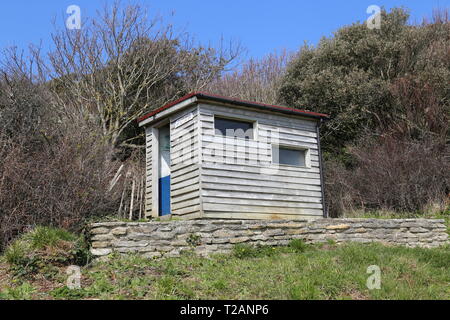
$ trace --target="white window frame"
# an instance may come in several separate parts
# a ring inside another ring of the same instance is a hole
[[[230,139],[237,139],[247,141],[257,141],[258,127],[258,121],[256,120],[243,117],[232,117],[220,114],[221,113],[215,113],[214,112],[213,117],[214,137],[220,137]],[[248,139],[234,136],[233,137],[229,137],[225,135],[217,134],[216,131],[215,123],[216,117],[228,120],[242,122],[252,123],[253,125],[253,137],[252,139]]]
[[[271,161],[272,165],[289,167],[296,168],[311,168],[311,155],[310,148],[301,146],[282,144],[271,144],[272,148],[271,153],[272,158]],[[279,163],[275,163],[274,160],[274,149],[277,148],[279,149],[282,148],[294,150],[303,151],[305,152],[305,165],[303,166],[291,165]]]

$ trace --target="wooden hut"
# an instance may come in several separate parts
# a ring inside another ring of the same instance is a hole
[[[140,118],[138,124],[146,129],[146,190],[145,211],[147,217],[170,216],[185,219],[208,218],[240,219],[314,219],[328,216],[324,207],[324,195],[319,130],[320,125],[327,115],[285,107],[246,101],[197,92],[166,105]]]

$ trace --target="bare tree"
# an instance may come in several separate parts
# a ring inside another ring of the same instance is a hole
[[[102,140],[100,130],[94,127],[88,129],[81,127],[78,122],[61,122],[53,117],[51,105],[51,95],[45,82],[40,76],[35,64],[36,50],[31,56],[12,48],[0,56],[0,252],[6,243],[18,235],[27,227],[37,225],[50,225],[79,230],[86,219],[114,212],[121,195],[121,189],[109,187],[109,183],[120,165],[119,161],[111,161],[111,147]],[[121,183],[121,178],[117,178],[117,183]]]
[[[279,102],[278,95],[279,89],[281,85],[281,81],[285,73],[286,67],[292,56],[285,49],[279,54],[275,52],[266,56],[259,60],[252,59],[242,65],[241,70],[226,74],[222,77],[215,80],[206,87],[208,91],[226,96],[239,98],[249,100],[258,101],[270,104],[275,104]]]
[[[202,89],[208,83],[218,77],[239,54],[241,48],[232,45],[226,50],[209,47],[195,46],[192,39],[185,33],[176,34],[170,25],[165,25],[160,17],[149,19],[144,9],[137,5],[130,5],[121,10],[118,1],[111,8],[105,7],[103,12],[98,13],[98,18],[84,22],[81,30],[59,30],[52,36],[56,49],[50,54],[52,86],[56,105],[59,109],[63,106],[64,116],[87,119],[101,126],[104,137],[114,146],[132,146],[131,142],[137,138],[135,134],[126,136],[126,132],[137,118],[147,111],[153,109],[190,91]]]
[[[22,139],[27,135],[30,142],[38,133],[38,129],[42,127],[45,116],[48,110],[46,101],[49,95],[40,76],[35,58],[38,56],[38,51],[32,48],[34,54],[27,54],[22,50],[18,50],[15,46],[2,51],[0,63],[0,134],[4,135],[17,141]]]

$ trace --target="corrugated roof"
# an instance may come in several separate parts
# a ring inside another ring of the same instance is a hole
[[[198,100],[218,102],[233,104],[239,106],[251,107],[256,108],[277,112],[288,114],[292,114],[319,119],[327,119],[330,117],[328,115],[309,111],[296,109],[284,106],[271,105],[267,104],[243,100],[241,99],[227,97],[201,92],[193,92],[175,101],[169,103],[141,117],[137,120],[139,123],[151,117],[180,103],[193,97],[197,97]]]

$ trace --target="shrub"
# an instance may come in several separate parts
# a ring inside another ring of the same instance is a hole
[[[327,206],[332,217],[336,217],[353,210],[387,210],[414,213],[445,205],[449,193],[450,151],[448,141],[450,134],[450,105],[448,85],[450,81],[449,35],[450,27],[448,10],[435,11],[432,20],[417,24],[408,23],[409,13],[404,9],[394,8],[389,12],[382,10],[383,28],[376,30],[369,30],[365,24],[360,22],[338,29],[331,37],[321,39],[317,46],[304,46],[295,58],[289,63],[279,91],[279,97],[282,103],[295,107],[307,107],[311,110],[329,114],[332,118],[323,124],[321,131],[321,144],[325,159],[326,189]]]
[[[6,262],[10,264],[11,265],[25,265],[26,263],[26,258],[27,254],[30,250],[30,246],[27,242],[17,240],[10,244],[6,251],[5,252],[4,256],[6,260]]]
[[[116,212],[121,192],[116,188],[110,191],[110,183],[120,164],[109,160],[109,148],[93,133],[84,132],[80,129],[64,136],[58,136],[46,137],[51,140],[48,144],[42,144],[39,150],[30,151],[28,147],[16,142],[4,145],[0,134],[0,156],[4,154],[0,166],[0,251],[10,241],[25,231],[29,226],[46,225],[56,226],[73,231],[80,231],[86,219],[95,216],[101,216],[107,213]]]
[[[278,92],[282,83],[283,77],[286,71],[286,66],[293,56],[284,50],[278,53],[276,52],[269,54],[258,60],[252,59],[242,65],[239,71],[228,73],[210,82],[206,87],[206,91],[225,96],[234,97],[247,100],[263,102],[269,104],[278,104]]]
[[[186,241],[189,245],[191,247],[196,247],[200,245],[201,245],[201,236],[196,234],[190,234]]]
[[[304,46],[289,64],[279,92],[281,102],[290,106],[308,108],[312,111],[324,112],[331,115],[331,120],[326,122],[322,129],[322,148],[334,157],[345,157],[346,147],[365,135],[366,130],[372,131],[389,127],[396,130],[404,136],[409,135],[415,139],[427,130],[439,136],[448,129],[449,101],[448,84],[450,80],[449,37],[450,26],[447,9],[437,12],[433,20],[419,24],[408,24],[409,13],[404,8],[393,8],[388,12],[382,9],[383,28],[370,31],[362,21],[340,28],[330,37],[321,39],[317,46]]]
[[[74,241],[78,238],[75,235],[63,229],[47,227],[39,226],[34,229],[33,231],[26,234],[21,238],[24,240],[29,241],[33,249],[42,249],[46,247],[54,247],[58,245],[62,241],[71,242],[69,241]]]
[[[83,237],[80,237],[61,229],[45,227],[38,227],[24,235],[10,244],[5,251],[4,256],[6,261],[15,275],[20,277],[25,276],[30,276],[38,272],[48,275],[54,274],[55,267],[73,264],[86,264],[90,258],[90,254]]]
[[[326,182],[327,199],[331,216],[338,216],[347,211],[361,210],[378,210],[393,211],[399,214],[406,212],[422,213],[436,206],[441,210],[446,207],[450,188],[450,164],[448,157],[450,150],[445,144],[430,139],[419,141],[407,139],[397,139],[391,136],[386,136],[379,138],[366,138],[349,150],[355,160],[354,166],[348,168],[334,161],[327,161],[326,166],[327,177]]]

